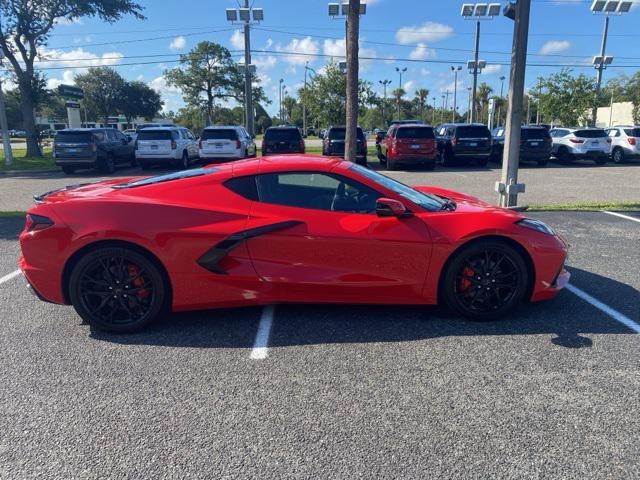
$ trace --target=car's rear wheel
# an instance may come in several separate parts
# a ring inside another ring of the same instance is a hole
[[[488,165],[488,158],[479,158],[477,161],[477,165],[481,167],[484,167]]]
[[[181,165],[180,165],[183,169],[187,169],[189,166],[189,157],[187,151],[184,151],[181,158]]]
[[[115,161],[113,155],[109,154],[102,162],[101,166],[101,170],[105,173],[110,173],[108,174],[114,173],[116,169],[115,165]]]
[[[448,263],[440,285],[442,297],[450,308],[468,318],[476,320],[490,320],[507,313],[524,299],[529,281],[527,266],[521,254],[507,243],[497,240],[486,240],[473,243],[461,249]]]
[[[558,151],[556,157],[558,161],[562,164],[566,164],[570,162],[571,159],[568,151],[565,147],[561,147]]]
[[[424,163],[424,166],[425,170],[432,171],[435,169],[435,160],[431,161],[428,161]]]
[[[537,163],[537,165],[541,167],[547,166],[548,162],[547,158],[542,160],[538,160]]]
[[[167,288],[162,273],[155,263],[144,255],[128,248],[118,247],[109,247],[90,251],[77,262],[71,273],[69,287],[70,299],[75,309],[83,319],[98,329],[115,333],[126,333],[138,330],[155,320],[164,311]]]
[[[617,164],[620,164],[624,162],[625,158],[624,150],[618,147],[613,150],[612,157],[613,162]]]
[[[605,165],[607,162],[607,158],[605,157],[600,157],[595,159],[594,160],[595,164],[600,166],[601,165]]]
[[[68,166],[62,166],[62,171],[66,174],[74,174],[76,170],[74,167]]]

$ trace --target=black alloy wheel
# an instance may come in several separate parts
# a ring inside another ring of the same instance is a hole
[[[449,264],[441,284],[443,296],[449,306],[458,313],[473,320],[489,320],[505,314],[523,300],[528,285],[527,268],[521,254],[512,247],[502,241],[488,240],[474,243],[460,251]]]
[[[74,267],[70,277],[69,292],[73,306],[83,319],[98,329],[114,333],[128,333],[138,330],[156,319],[165,308],[167,288],[162,274],[156,264],[144,255],[128,248],[115,247],[94,250],[82,257]]]

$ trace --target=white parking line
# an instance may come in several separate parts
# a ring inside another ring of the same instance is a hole
[[[274,313],[274,306],[266,306],[263,310],[260,321],[253,348],[249,357],[252,359],[258,360],[267,358],[268,354],[268,345],[270,334]]]
[[[21,270],[17,269],[19,270],[17,270],[6,275],[0,278],[0,284],[4,283],[16,277],[21,274]]]
[[[610,211],[602,210],[602,212],[607,214],[619,217],[625,219],[633,221],[640,223],[640,219],[625,215],[615,212]]]
[[[640,334],[640,325],[621,313],[606,305],[580,289],[571,284],[567,284],[566,288],[580,298],[598,309],[612,318],[635,332]]]

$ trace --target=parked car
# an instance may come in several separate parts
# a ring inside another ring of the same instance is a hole
[[[139,130],[136,142],[135,154],[138,164],[144,169],[148,169],[152,166],[158,164],[168,164],[173,167],[178,168],[188,168],[193,159],[198,159],[198,145],[192,133],[184,127],[147,127]]]
[[[526,125],[521,127],[520,148],[520,161],[529,161],[536,162],[539,166],[543,166],[547,165],[551,154],[552,144],[552,140],[548,130],[544,126],[538,125]],[[493,139],[491,160],[501,164],[503,159],[505,127],[497,127],[492,132]]]
[[[332,126],[327,131],[323,140],[322,153],[325,156],[335,156],[344,157],[345,151],[346,127],[342,126]],[[366,165],[367,161],[367,144],[363,130],[359,127],[357,127],[357,144],[356,163],[362,165]]]
[[[461,160],[474,160],[479,166],[486,166],[491,155],[492,143],[492,139],[491,134],[486,125],[477,123],[476,124],[458,123],[440,124],[435,130],[440,158],[443,165],[450,165],[458,162]]]
[[[616,126],[616,127],[605,130],[611,141],[611,158],[613,162],[619,164],[631,159],[636,159],[640,158],[640,126]]]
[[[553,143],[552,148],[552,156],[562,163],[567,163],[574,160],[584,159],[585,160],[593,160],[597,165],[602,165],[607,162],[611,152],[611,139],[607,134],[604,129],[598,128],[554,128],[549,132],[552,138]]]
[[[395,125],[412,124],[420,124],[424,125],[426,123],[421,120],[392,120],[389,124],[390,127]]]
[[[130,138],[134,143],[137,138],[137,130],[135,129],[127,129],[122,132],[122,133]]]
[[[382,154],[379,158],[382,165],[385,165],[387,169],[394,170],[399,163],[403,163],[413,165],[421,165],[430,170],[434,170],[436,159],[438,156],[438,150],[433,128],[423,124],[398,124],[393,126],[389,129],[382,145]]]
[[[299,129],[294,126],[277,126],[267,128],[264,135],[262,143],[262,156],[277,154],[292,153],[305,153],[305,142]]]
[[[39,299],[58,304],[72,304],[79,316],[96,329],[124,333],[140,330],[167,312],[295,302],[429,305],[439,303],[447,305],[460,315],[477,320],[488,320],[506,316],[523,302],[553,299],[568,282],[571,275],[564,268],[569,245],[541,220],[527,218],[517,211],[502,209],[466,194],[431,186],[410,187],[364,167],[343,160],[285,154],[269,162],[262,158],[157,176],[66,187],[36,197],[37,204],[27,211],[25,226],[20,235],[20,269]],[[487,325],[487,332],[496,332],[496,325]]]
[[[176,127],[178,126],[172,123],[148,123],[146,124],[141,124],[136,127],[136,131],[138,134],[140,130],[147,128],[169,127]]]
[[[380,159],[382,155],[382,145],[383,141],[387,134],[387,132],[381,129],[377,129],[375,133],[375,144],[376,152],[378,159]]]
[[[253,139],[243,126],[211,126],[205,128],[201,133],[199,141],[199,159],[204,160],[229,159],[235,160],[250,157],[255,157],[257,153],[257,148]]]
[[[131,139],[117,130],[110,128],[77,128],[60,130],[55,135],[53,145],[53,154],[56,165],[60,166],[65,174],[71,174],[82,168],[98,168],[106,173],[113,173],[118,164],[124,164],[135,165],[134,145]]]

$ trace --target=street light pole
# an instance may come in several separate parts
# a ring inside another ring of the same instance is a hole
[[[454,73],[454,84],[453,105],[453,109],[452,122],[456,121],[457,99],[457,78],[458,72],[463,68],[460,66],[451,66],[451,69]]]
[[[609,14],[606,13],[601,41],[600,56],[600,60],[597,65],[596,84],[594,103],[592,109],[592,126],[596,127],[597,115],[597,108],[598,100],[600,95],[602,78],[603,76],[603,71],[605,67],[605,55],[608,32],[609,24]]]
[[[400,67],[395,67],[396,71],[399,75],[399,83],[398,90],[400,91],[402,88],[402,77],[403,73],[407,71],[407,66],[402,69],[398,68]],[[398,95],[397,102],[397,120],[400,120],[400,95]]]
[[[253,106],[252,89],[251,70],[250,66],[251,64],[250,41],[250,21],[248,16],[244,23],[244,36],[245,50],[244,54],[245,62],[245,104],[246,126],[249,134],[253,136],[255,132],[254,129],[254,115]],[[244,5],[245,9],[249,9],[249,0],[245,0]]]
[[[446,110],[445,105],[445,100],[447,97],[443,93],[442,98],[442,106],[441,119],[441,123],[444,123],[444,115]]]
[[[475,123],[476,119],[476,107],[475,109],[477,98],[477,85],[478,71],[479,53],[480,31],[480,21],[479,18],[476,22],[475,38],[474,59],[473,75],[472,98],[471,123]]]
[[[382,109],[381,107],[382,113],[382,118],[383,128],[385,127],[386,123],[385,111],[385,107],[387,96],[387,87],[391,82],[391,80],[384,79],[386,80],[379,80],[379,84],[383,85],[383,96]]]
[[[282,98],[283,84],[284,80],[280,78],[279,83],[279,114],[281,125],[283,122],[283,115]]]
[[[497,125],[498,127],[502,126],[501,117],[501,111],[503,96],[503,91],[505,76],[498,77],[501,81],[500,98],[500,104],[498,108],[498,120]]]
[[[514,20],[514,28],[510,77],[508,97],[508,106],[501,180],[496,183],[496,189],[500,196],[500,206],[505,207],[517,206],[517,193],[524,193],[525,185],[517,183],[518,175],[521,130],[528,37],[531,0],[518,0],[515,5],[511,3],[505,7],[505,15]]]
[[[432,97],[433,101],[433,106],[432,119],[432,123],[435,125],[436,106],[436,97]]]

